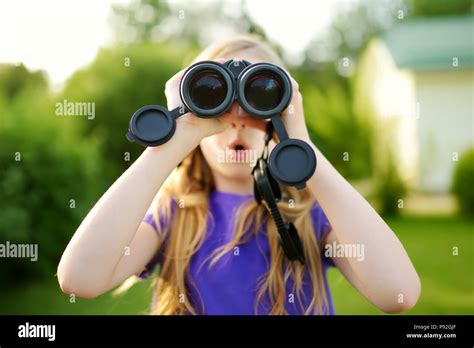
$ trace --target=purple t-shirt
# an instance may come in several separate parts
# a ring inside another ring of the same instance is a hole
[[[201,314],[220,315],[255,315],[254,305],[258,291],[257,284],[258,278],[266,273],[268,269],[267,261],[270,257],[269,245],[266,235],[260,232],[265,230],[265,225],[261,226],[255,236],[247,243],[238,245],[238,254],[232,250],[220,258],[214,266],[208,269],[210,259],[200,267],[204,260],[218,247],[231,241],[233,233],[235,210],[248,199],[254,199],[252,194],[239,194],[217,191],[213,191],[209,197],[209,206],[213,219],[207,219],[207,227],[205,240],[201,247],[192,257],[190,263],[190,274],[199,293],[191,285],[190,290],[196,311]],[[311,218],[318,243],[329,230],[330,224],[321,207],[316,202],[311,209]],[[322,265],[324,284],[328,300],[328,306],[324,312],[334,315],[334,309],[326,277],[326,269],[334,265],[331,260],[322,256]],[[307,272],[303,280],[303,291],[304,295],[301,299],[306,309],[312,297],[312,286]],[[305,314],[299,302],[295,293],[293,302],[287,301],[285,307],[289,315]],[[161,262],[162,255],[159,251],[156,256],[152,259],[140,277],[146,278],[157,264]],[[268,296],[259,302],[258,314],[268,314]],[[147,214],[144,220],[150,224],[156,231],[157,227],[152,214]],[[287,296],[292,293],[293,283],[291,277],[286,284]],[[159,222],[161,226],[167,227],[161,216]],[[173,206],[172,212],[177,208]]]

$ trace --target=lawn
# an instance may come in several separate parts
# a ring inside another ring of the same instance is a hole
[[[422,286],[421,296],[417,304],[408,314],[474,314],[474,258],[473,254],[474,242],[474,223],[454,218],[425,218],[406,217],[387,221],[404,245],[420,277]],[[329,274],[330,287],[338,314],[377,314],[381,312],[374,307],[353,288],[337,270],[333,269]],[[458,256],[453,256],[453,247],[458,247]]]
[[[474,224],[457,218],[405,217],[387,221],[404,244],[421,278],[422,286],[422,295],[417,305],[407,314],[474,314],[474,276],[473,269],[474,261],[473,252]],[[149,309],[152,293],[152,281],[143,281],[135,285],[124,295],[114,296],[110,293],[93,300],[78,299],[72,304],[69,297],[61,293],[54,277],[49,281],[26,285],[16,289],[9,289],[0,293],[0,314],[143,314]],[[333,269],[328,274],[330,286],[337,314],[380,314],[381,312],[367,302],[342,276],[337,270]],[[453,247],[458,247],[458,256],[453,255]]]

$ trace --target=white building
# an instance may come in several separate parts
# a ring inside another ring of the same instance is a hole
[[[449,191],[454,166],[458,157],[474,144],[474,24],[473,17],[444,17],[410,20],[404,20],[370,43],[361,61],[361,73],[357,88],[359,98],[376,118],[380,130],[391,128],[385,135],[385,141],[389,142],[396,157],[398,167],[402,176],[412,187],[428,192],[437,192],[441,193]]]

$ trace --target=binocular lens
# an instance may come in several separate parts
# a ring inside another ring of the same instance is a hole
[[[271,73],[260,73],[248,79],[245,88],[245,98],[252,107],[262,111],[270,110],[278,106],[283,96],[283,91],[281,81]]]
[[[193,103],[200,108],[208,110],[215,108],[223,102],[227,93],[227,84],[222,76],[214,71],[210,70],[204,70],[193,76],[189,84],[190,97],[191,97]]]

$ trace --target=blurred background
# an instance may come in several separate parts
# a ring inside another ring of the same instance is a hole
[[[0,243],[39,244],[38,262],[17,258],[0,258],[0,314],[142,314],[150,308],[152,281],[142,281],[124,295],[107,294],[93,300],[72,299],[60,291],[55,275],[60,256],[75,230],[96,201],[123,171],[139,156],[143,149],[126,141],[125,134],[131,114],[143,104],[165,104],[164,83],[187,64],[207,44],[238,34],[253,33],[261,35],[280,53],[303,93],[306,119],[313,141],[335,166],[380,212],[404,244],[421,278],[422,292],[419,302],[408,314],[474,314],[473,234],[474,230],[474,39],[473,4],[471,0],[443,0],[184,1],[141,0],[129,1],[0,1]],[[334,269],[328,272],[337,314],[380,314]],[[68,102],[94,103],[94,116],[59,116],[56,108]]]

